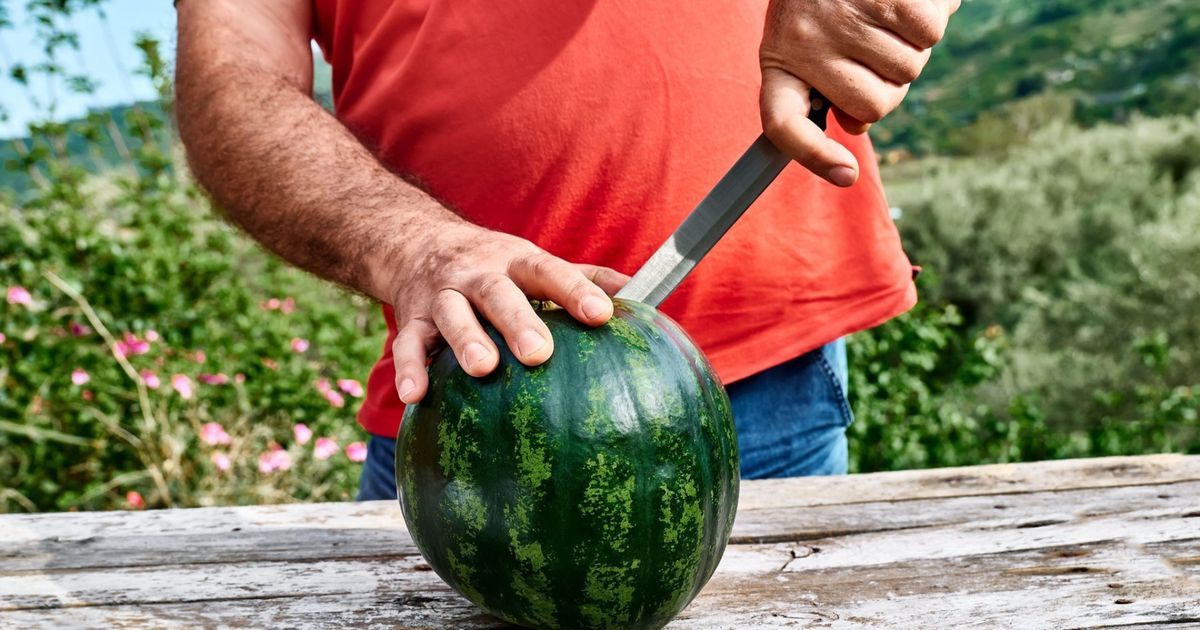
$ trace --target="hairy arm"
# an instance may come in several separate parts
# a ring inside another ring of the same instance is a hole
[[[372,271],[384,268],[382,260],[411,260],[404,242],[388,236],[397,230],[422,232],[440,224],[460,230],[464,222],[427,195],[390,173],[340,124],[311,98],[312,62],[309,35],[312,3],[305,1],[184,0],[179,3],[179,41],[177,65],[178,124],[194,174],[230,218],[268,248],[299,267],[389,303],[395,293],[388,277],[372,277]]]
[[[610,318],[613,305],[607,296],[627,280],[621,273],[589,265],[574,265],[550,255],[525,240],[474,226],[384,167],[349,131],[311,99],[312,65],[310,42],[311,1],[182,0],[178,2],[178,47],[176,80],[178,125],[194,175],[233,221],[266,247],[297,266],[394,306],[399,332],[394,345],[398,392],[407,403],[421,399],[427,386],[425,358],[445,338],[466,370],[477,377],[491,372],[499,362],[498,351],[477,320],[476,309],[499,329],[514,354],[529,366],[545,362],[553,350],[552,336],[531,308],[525,296],[554,300],[583,322],[597,326]]]

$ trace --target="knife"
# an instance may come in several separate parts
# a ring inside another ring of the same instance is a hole
[[[699,204],[617,294],[617,298],[637,301],[657,307],[672,293],[702,259],[774,180],[791,160],[764,135],[760,135]],[[830,106],[829,101],[815,90],[811,90],[809,118],[824,132]]]

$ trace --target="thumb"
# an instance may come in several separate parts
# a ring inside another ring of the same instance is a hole
[[[818,126],[808,119],[810,86],[799,78],[779,68],[764,68],[760,104],[761,115],[765,134],[779,149],[815,174],[838,186],[847,187],[854,183],[858,176],[858,162],[850,151],[827,136]]]

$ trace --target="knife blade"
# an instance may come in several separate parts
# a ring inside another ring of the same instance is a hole
[[[706,196],[618,293],[615,297],[645,303],[656,307],[672,293],[711,249],[775,179],[791,160],[764,135],[760,135]],[[811,90],[809,119],[825,130],[830,104],[816,90]]]

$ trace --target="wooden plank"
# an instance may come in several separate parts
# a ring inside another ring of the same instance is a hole
[[[1158,544],[1155,549],[1169,548],[1169,543],[1191,541],[1200,537],[1200,519],[1185,511],[1155,509],[1101,517],[1084,517],[1027,528],[1024,521],[1003,519],[890,532],[871,532],[793,544],[731,545],[709,590],[720,590],[728,576],[736,576],[733,590],[741,589],[748,576],[769,575],[773,579],[820,570],[861,569],[881,575],[892,566],[925,563],[930,567],[956,559],[1011,554],[1116,541],[1142,549]],[[298,594],[327,594],[334,583],[342,594],[384,583],[413,585],[415,593],[439,583],[432,572],[415,570],[421,563],[416,555],[321,561],[172,564],[165,566],[12,573],[0,576],[0,610],[85,605],[116,605],[151,601],[164,603],[219,599],[232,592],[264,599]],[[1187,574],[1171,565],[1175,575]]]
[[[817,479],[746,483],[733,544],[709,587],[671,628],[782,627],[1072,627],[1194,622],[1200,608],[1200,486],[1195,457],[1155,456]],[[0,627],[96,625],[365,625],[442,628],[501,628],[448,589],[417,557],[393,502],[114,513],[0,517]]]
[[[353,530],[393,527],[399,514],[398,504],[392,500],[360,503],[324,503],[137,511],[86,512],[0,515],[0,525],[7,532],[3,544],[39,543],[46,540],[77,541],[99,536],[131,536],[150,531],[164,535],[186,535],[223,531],[234,533],[253,530],[288,529],[300,527]]]
[[[371,504],[290,505],[259,508],[184,510],[138,513],[71,514],[67,519],[21,517],[17,528],[6,527],[20,542],[0,541],[0,574],[28,571],[153,566],[166,564],[306,561],[412,555],[418,553],[403,525],[398,506],[390,501]],[[1136,486],[1025,494],[923,499],[898,503],[880,502],[740,512],[733,533],[733,544],[799,541],[872,532],[883,532],[976,522],[1007,523],[1026,526],[1047,520],[1069,520],[1082,516],[1113,515],[1131,511],[1160,510],[1188,512],[1199,507],[1200,482],[1185,482],[1168,486]]]
[[[1042,492],[1058,490],[1164,484],[1200,480],[1200,456],[1162,455],[1098,458],[877,473],[839,477],[801,478],[764,480],[743,484],[745,490],[739,504],[739,511],[838,504],[986,495]]]
[[[779,541],[795,541],[859,533],[880,532],[984,521],[1010,521],[1029,526],[1045,520],[1070,520],[1074,518],[1121,514],[1125,512],[1156,509],[1200,512],[1200,480],[1166,485],[1140,485],[1051,491],[1035,493],[998,494],[910,500],[898,502],[887,501],[746,510],[739,510],[731,540],[735,543],[755,543]]]
[[[749,519],[748,512],[846,504],[877,503],[969,496],[1009,495],[1064,490],[1169,484],[1200,480],[1200,456],[1157,455],[1134,457],[1118,457],[880,473],[836,477],[743,481],[738,519]],[[393,527],[399,513],[394,502],[300,504],[137,512],[106,512],[18,515],[0,515],[0,525],[7,534],[0,545],[39,544],[44,540],[77,541],[100,536],[135,535],[148,531],[181,535],[274,528],[321,527],[332,529],[372,529]]]
[[[1107,517],[1060,520],[1050,519],[1035,527],[1028,527],[1028,521],[1001,520],[892,532],[875,532],[813,541],[798,548],[818,548],[820,553],[807,554],[790,565],[789,570],[799,571],[829,567],[881,565],[918,559],[935,559],[1075,545],[1111,540],[1121,540],[1137,545],[1186,540],[1200,536],[1200,519],[1187,516],[1188,512],[1151,510]]]
[[[1178,577],[1161,559],[1135,546],[1112,542],[1089,546],[981,556],[948,562],[920,561],[890,565],[883,569],[862,566],[783,574],[766,564],[754,573],[720,571],[709,588],[669,628],[791,627],[860,627],[887,628],[978,627],[1064,628],[1139,623],[1183,623],[1200,610],[1200,581]],[[401,579],[391,579],[393,568],[381,561],[367,567],[353,561],[318,566],[311,572],[262,573],[260,581],[246,580],[256,573],[246,570],[227,583],[224,597],[205,599],[202,592],[183,602],[141,601],[135,604],[81,605],[65,609],[23,610],[0,614],[0,624],[28,627],[40,625],[171,625],[180,623],[229,626],[358,625],[399,626],[409,628],[494,628],[503,626],[472,607],[436,580],[409,580],[416,572],[402,571]],[[1158,550],[1167,556],[1187,557],[1198,552],[1200,541],[1160,545]],[[339,575],[355,577],[350,583],[331,579]],[[154,578],[142,576],[148,591]],[[190,579],[214,577],[191,574]]]

